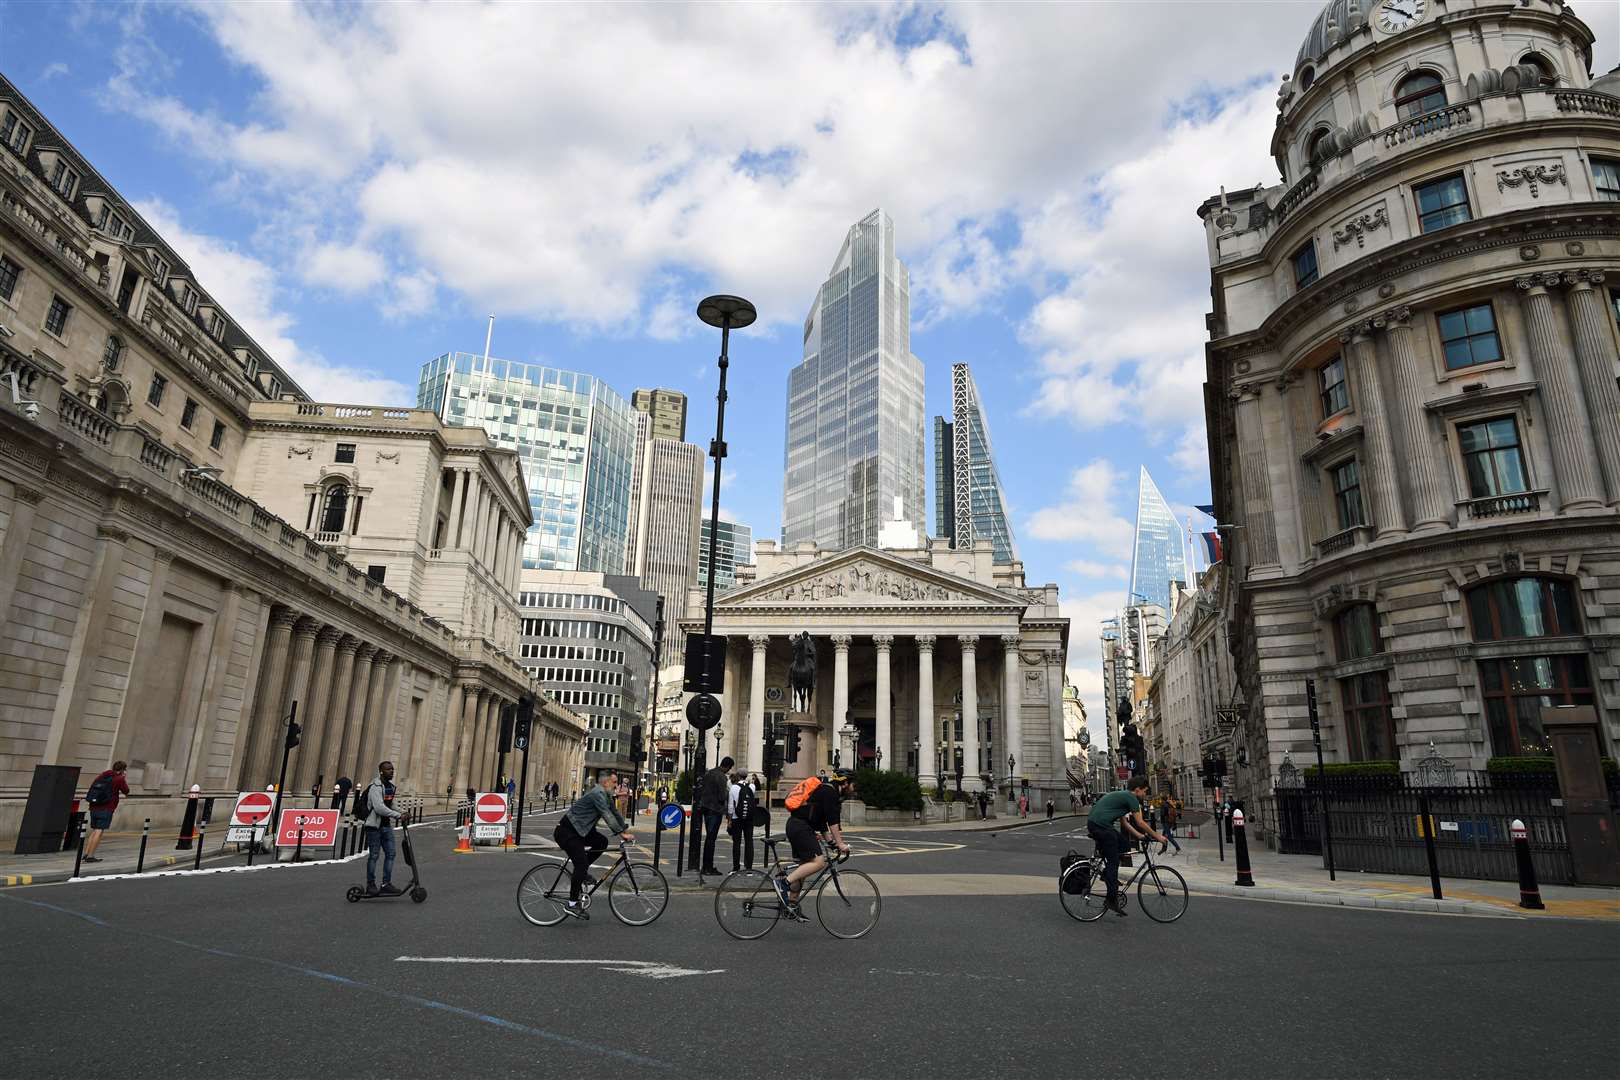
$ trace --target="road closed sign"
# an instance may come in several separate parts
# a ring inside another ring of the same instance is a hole
[[[505,793],[479,793],[474,800],[473,815],[473,840],[499,840],[505,838],[509,816],[509,809]]]
[[[296,847],[301,841],[303,847],[330,847],[336,844],[342,810],[338,809],[283,809],[280,813],[276,842],[277,846]]]

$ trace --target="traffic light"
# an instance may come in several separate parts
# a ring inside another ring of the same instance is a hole
[[[643,747],[643,729],[641,724],[632,725],[630,736],[630,760],[639,766],[646,756]]]
[[[300,745],[301,726],[294,721],[289,721],[289,724],[285,740],[285,747],[288,751]]]
[[[514,746],[520,750],[526,749],[531,732],[534,702],[532,697],[524,696],[517,705],[514,733]]]
[[[498,753],[506,753],[511,751],[515,721],[516,705],[506,705],[501,708],[499,716],[499,728],[497,744]]]
[[[801,748],[800,744],[801,736],[798,727],[790,727],[787,732],[785,742],[785,760],[789,763],[797,763]]]

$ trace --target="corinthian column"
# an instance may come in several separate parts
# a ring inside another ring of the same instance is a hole
[[[1246,560],[1251,575],[1274,576],[1280,572],[1274,509],[1259,386],[1241,388],[1234,406],[1243,507]]]
[[[334,672],[328,700],[319,725],[308,728],[308,753],[317,770],[324,773],[327,765],[333,767],[328,779],[334,780],[343,772],[343,762],[339,755],[342,739],[342,730],[347,720],[348,706],[356,655],[361,642],[352,636],[342,635],[335,648]]]
[[[1363,439],[1367,457],[1362,473],[1371,496],[1373,521],[1378,538],[1402,535],[1408,532],[1397,480],[1396,460],[1377,360],[1376,346],[1370,336],[1371,325],[1364,321],[1340,336],[1354,360],[1355,408],[1363,430]]]
[[[475,683],[460,684],[461,698],[458,709],[449,718],[455,733],[456,753],[454,773],[454,797],[459,798],[471,784],[471,770],[472,750],[481,692]]]
[[[875,740],[879,766],[885,760],[889,761],[891,770],[897,768],[893,754],[891,692],[891,652],[894,639],[892,635],[874,635],[876,654],[875,697]]]
[[[306,703],[301,709],[300,721],[304,731],[296,768],[289,783],[293,791],[302,791],[315,781],[320,765],[320,740],[330,697],[336,645],[343,634],[335,628],[327,626],[320,629],[316,637],[314,657]]]
[[[341,725],[341,734],[337,741],[336,767],[340,776],[346,772],[357,781],[370,776],[359,764],[361,753],[360,744],[372,671],[373,660],[377,651],[374,645],[362,644],[357,648],[348,698],[343,707],[343,714],[337,719]]]
[[[964,789],[979,790],[979,754],[977,689],[976,684],[976,635],[959,635],[961,651]]]
[[[933,656],[936,639],[934,635],[918,635],[915,639],[918,655],[918,703],[919,781],[925,789],[935,783],[936,757],[933,732],[935,723],[934,710],[934,683]]]
[[[1409,308],[1402,306],[1376,316],[1371,322],[1374,328],[1386,330],[1389,338],[1396,419],[1401,430],[1405,456],[1405,470],[1414,518],[1413,531],[1445,527],[1451,521],[1443,486],[1434,457],[1433,442],[1423,405],[1432,379],[1419,369]]]
[[[268,762],[272,753],[277,725],[277,714],[286,682],[287,664],[292,632],[298,614],[285,607],[277,607],[272,611],[268,631],[269,636],[252,724],[248,752],[239,775],[239,786],[245,790],[261,787],[269,770]]]
[[[1026,774],[1030,772],[1032,763],[1027,760],[1023,740],[1019,693],[1019,653],[1020,639],[1017,634],[1006,634],[1001,637],[1003,648],[1003,670],[1002,707],[1005,718],[1006,742],[1009,756],[1014,758],[1015,764],[1009,772],[1009,802],[1016,798],[1017,779],[1015,774],[1020,770]]]
[[[831,638],[835,651],[832,731],[829,745],[841,749],[841,732],[848,723],[849,679],[848,663],[851,636],[846,634],[834,634]],[[846,767],[853,768],[856,762],[840,762]]]
[[[1565,275],[1565,280],[1570,286],[1569,303],[1582,384],[1602,472],[1606,480],[1607,500],[1610,505],[1620,504],[1620,390],[1617,386],[1614,372],[1615,342],[1613,317],[1608,310],[1602,287],[1606,274],[1597,270],[1581,270]]]
[[[750,688],[750,704],[747,722],[747,733],[744,743],[748,770],[752,773],[763,773],[765,689],[767,666],[767,652],[770,641],[770,634],[755,634],[748,637],[752,648],[752,664]]]
[[[1522,294],[1521,306],[1525,314],[1533,361],[1540,388],[1558,482],[1559,509],[1601,506],[1603,502],[1586,434],[1587,426],[1568,350],[1561,338],[1547,286],[1558,282],[1557,274],[1536,274],[1517,277],[1515,284]]]
[[[374,775],[380,760],[375,750],[378,741],[378,731],[385,723],[385,704],[390,664],[395,657],[379,649],[372,660],[370,681],[365,700],[364,715],[357,746],[358,766],[364,776]]]

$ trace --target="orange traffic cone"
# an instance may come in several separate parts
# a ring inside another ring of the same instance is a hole
[[[506,849],[515,849],[517,846],[513,832],[513,826],[509,820],[505,838],[502,845]]]
[[[471,830],[471,823],[458,829],[458,841],[453,853],[472,853],[473,849],[470,838]]]

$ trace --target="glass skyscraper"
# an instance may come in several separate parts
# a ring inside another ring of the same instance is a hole
[[[535,523],[524,542],[523,566],[531,568],[624,574],[630,522],[630,489],[635,440],[634,412],[627,401],[601,380],[586,374],[456,352],[441,356],[422,366],[417,407],[435,412],[447,423],[483,427],[497,444],[520,453]]]
[[[906,518],[920,526],[925,522],[924,369],[909,347],[909,273],[895,252],[892,220],[877,209],[849,230],[827,280],[821,287],[804,324],[803,361],[789,373],[782,538],[784,545],[810,540],[828,549],[877,544],[879,527],[889,518],[898,495]]]
[[[1151,603],[1171,612],[1171,581],[1189,582],[1189,575],[1180,526],[1166,501],[1143,466],[1139,476],[1139,490],[1130,587],[1131,595],[1127,597],[1127,606]]]
[[[967,363],[952,364],[953,421],[936,416],[934,428],[935,477],[935,536],[951,539],[953,547],[970,548],[977,539],[991,540],[998,564],[1016,560],[1016,543],[1006,511],[1006,500],[994,460],[990,435],[979,394]]]
[[[716,592],[723,592],[735,587],[737,565],[752,563],[752,531],[749,525],[722,520],[719,524],[716,540]],[[707,588],[709,565],[708,552],[713,521],[706,515],[702,518],[698,560],[697,585],[699,589]]]

